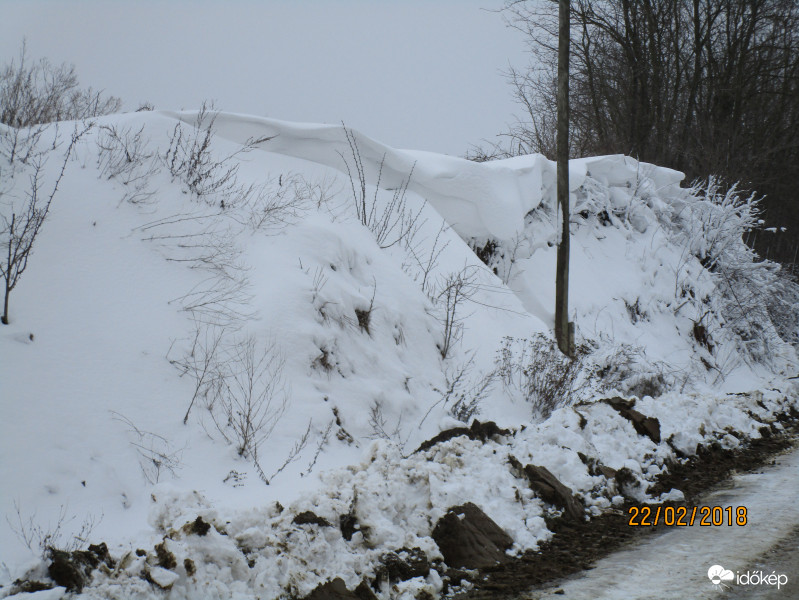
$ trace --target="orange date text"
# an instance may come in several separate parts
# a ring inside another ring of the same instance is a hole
[[[677,506],[644,505],[629,507],[627,511],[629,516],[628,525],[640,527],[671,526],[692,526],[696,524],[702,526],[745,526],[747,522],[747,508],[743,506],[734,507],[710,506]]]

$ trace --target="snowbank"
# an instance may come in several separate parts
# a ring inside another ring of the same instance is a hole
[[[335,576],[351,587],[374,576],[384,554],[417,547],[432,561],[441,558],[430,532],[448,507],[472,501],[514,539],[516,554],[547,539],[546,517],[555,514],[508,465],[510,458],[545,467],[576,493],[592,515],[627,497],[648,499],[646,488],[679,452],[689,454],[713,439],[734,446],[728,427],[753,438],[797,397],[786,377],[796,373],[796,353],[763,311],[734,312],[726,280],[743,281],[739,299],[755,307],[758,288],[780,298],[775,267],[754,261],[739,239],[748,207],[708,189],[680,189],[683,174],[618,155],[571,160],[572,246],[571,304],[585,369],[549,417],[529,391],[522,355],[507,355],[514,381],[498,373],[504,347],[544,348],[552,321],[556,223],[553,163],[538,155],[485,163],[388,147],[345,127],[290,123],[240,115],[156,112],[104,117],[75,147],[20,286],[11,293],[11,324],[0,329],[3,406],[0,441],[2,594],[37,561],[31,576],[41,577],[40,545],[70,546],[83,531],[107,543],[119,565],[84,589],[86,597],[301,597]],[[415,454],[419,443],[476,415],[514,433],[485,443],[460,437]],[[639,397],[635,409],[660,420],[661,442],[642,436],[612,407],[595,399],[615,394]],[[16,161],[0,198],[4,217],[26,204],[34,167]],[[392,598],[423,589],[439,593],[442,573],[435,569],[423,580],[397,585]],[[49,190],[58,176],[62,146],[50,151],[40,174],[41,189]],[[580,453],[633,478],[625,490],[579,458]],[[347,541],[339,531],[339,518],[354,513],[361,528]],[[46,129],[42,149],[71,131],[67,123]],[[332,527],[293,522],[305,510],[325,519]],[[199,517],[213,526],[204,536],[183,529]],[[166,568],[153,548],[162,542],[177,561]],[[183,163],[194,148],[202,159],[193,167]],[[120,160],[126,142],[136,160]],[[771,387],[782,391],[729,395]],[[240,415],[256,415],[254,431]]]

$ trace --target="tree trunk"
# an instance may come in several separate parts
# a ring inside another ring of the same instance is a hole
[[[560,0],[559,7],[558,93],[557,108],[557,197],[562,216],[561,238],[557,253],[556,280],[555,333],[559,349],[567,356],[573,356],[573,327],[568,321],[569,233],[569,149],[568,140],[569,122],[568,83],[570,34],[569,29],[570,11],[569,0]]]
[[[6,283],[5,289],[3,314],[0,318],[1,323],[7,325],[9,324],[8,316],[8,312],[10,289]]]

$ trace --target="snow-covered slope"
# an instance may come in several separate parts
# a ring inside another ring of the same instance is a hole
[[[3,585],[21,575],[45,542],[68,547],[91,528],[90,540],[105,540],[115,556],[153,544],[199,515],[219,528],[205,539],[172,537],[173,551],[202,565],[193,579],[182,571],[172,597],[192,597],[197,584],[274,596],[287,590],[300,595],[338,574],[355,586],[387,551],[417,547],[436,558],[429,530],[449,506],[475,501],[525,549],[547,537],[544,503],[529,495],[518,501],[518,480],[503,466],[509,454],[545,465],[597,510],[610,505],[618,491],[579,462],[578,450],[616,469],[626,465],[645,482],[659,473],[672,447],[637,437],[629,424],[603,403],[575,410],[538,404],[524,369],[537,351],[545,362],[554,303],[554,165],[539,155],[486,163],[391,148],[345,127],[298,124],[231,114],[147,112],[101,118],[74,148],[23,277],[10,298],[10,325],[0,327],[0,513],[0,559],[6,566]],[[568,391],[570,401],[589,401],[612,391],[663,396],[640,401],[684,452],[732,427],[759,436],[751,411],[768,421],[787,405],[787,376],[796,374],[796,353],[769,319],[729,313],[730,302],[751,303],[752,287],[783,289],[771,266],[754,264],[740,240],[744,209],[724,207],[724,195],[678,187],[683,175],[620,155],[571,161],[572,210],[571,304],[584,367]],[[411,453],[423,440],[474,416],[520,432],[505,447],[457,438],[426,455]],[[292,517],[307,508],[333,522],[355,504],[372,538],[345,542],[333,529],[292,538]],[[0,206],[5,217],[27,202],[35,166],[3,156]],[[59,174],[73,124],[46,127],[37,147],[47,150],[38,181],[48,195]],[[125,566],[130,578],[95,593],[102,598],[123,584],[122,597],[151,594],[152,584],[138,578],[143,557]],[[748,278],[747,297],[732,300],[725,286],[730,277]],[[773,387],[784,391],[755,399],[723,394]],[[418,586],[440,587],[432,575]],[[242,545],[255,552],[248,567]]]

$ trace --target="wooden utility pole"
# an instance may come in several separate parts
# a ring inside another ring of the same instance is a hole
[[[562,217],[561,239],[557,251],[556,283],[555,333],[559,349],[567,356],[574,357],[575,353],[574,334],[574,324],[568,321],[569,240],[570,236],[569,220],[569,144],[568,140],[569,126],[569,53],[570,33],[569,29],[570,9],[570,0],[559,0],[558,87],[557,110],[557,197]]]

